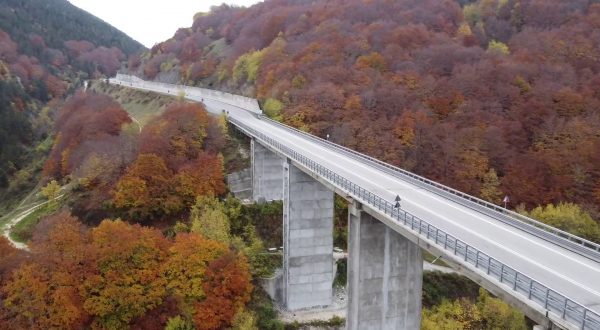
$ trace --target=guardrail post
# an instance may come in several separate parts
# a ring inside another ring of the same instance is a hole
[[[530,283],[528,295],[528,299],[531,300],[533,292],[534,283],[535,283],[533,279],[530,278]]]
[[[475,267],[478,268],[479,262],[479,256],[480,252],[481,251],[477,250],[476,255],[476,260]]]
[[[550,290],[549,288],[546,288],[546,293],[545,297],[544,308],[547,309],[548,305],[548,301]]]
[[[500,283],[503,283],[504,271],[504,266],[505,268],[504,264],[501,264],[500,277]]]

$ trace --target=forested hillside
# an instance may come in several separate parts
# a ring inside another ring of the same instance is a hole
[[[334,141],[496,203],[506,194],[511,198],[511,208],[523,203],[528,209],[536,205],[568,201],[578,203],[597,216],[600,199],[600,35],[600,4],[586,0],[480,0],[476,1],[428,0],[373,1],[350,0],[314,1],[272,0],[247,9],[224,6],[216,7],[208,14],[197,14],[192,27],[179,29],[174,37],[154,47],[149,54],[129,61],[129,69],[150,79],[166,79],[175,75],[180,82],[245,93],[259,99],[268,115],[321,136],[329,134]]]
[[[0,210],[32,187],[37,181],[37,174],[52,143],[51,134],[55,111],[64,97],[80,87],[86,79],[113,75],[129,54],[144,49],[141,45],[103,21],[73,6],[65,0],[40,1],[36,0],[18,1],[9,0],[0,3],[0,187]]]
[[[252,276],[269,275],[274,261],[264,254],[265,248],[239,202],[229,199],[225,202],[224,161],[220,152],[228,142],[225,121],[208,115],[202,105],[187,103],[170,98],[159,113],[147,116],[143,125],[111,97],[96,92],[85,83],[97,78],[94,87],[105,84],[104,78],[115,74],[127,56],[140,49],[139,45],[115,29],[64,1],[6,1],[0,4],[0,100],[0,226],[0,329],[122,329],[126,328],[141,329],[256,329],[255,314],[246,307],[253,291]],[[30,249],[16,250],[5,237],[25,243]],[[148,101],[131,99],[138,109],[147,109]],[[13,213],[7,211],[21,201],[22,195],[27,195]],[[13,228],[3,227],[8,221],[17,223]]]
[[[51,48],[62,49],[66,40],[86,40],[92,42],[95,46],[112,47],[118,48],[128,55],[145,49],[141,44],[112,26],[87,12],[76,7],[65,0],[3,0],[0,4],[0,28],[9,34],[18,44],[23,53],[29,54],[35,50],[33,45],[28,42],[32,34],[42,36],[47,46]]]

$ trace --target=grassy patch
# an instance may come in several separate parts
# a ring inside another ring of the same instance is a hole
[[[135,123],[138,123],[142,127],[154,118],[162,114],[170,104],[176,101],[174,97],[155,93],[136,90],[108,84],[102,81],[95,81],[89,89],[95,92],[108,95],[120,103],[126,112],[133,118]]]
[[[39,223],[42,218],[55,212],[58,207],[48,207],[48,204],[40,207],[28,215],[16,224],[11,230],[10,234],[10,238],[18,242],[25,243],[31,239],[35,226]]]

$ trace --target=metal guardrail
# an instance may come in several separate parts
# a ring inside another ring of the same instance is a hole
[[[386,163],[377,159],[342,146],[263,116],[262,119],[326,146],[334,148],[363,162],[377,167],[399,178],[427,189],[437,194],[491,216],[503,222],[533,234],[541,238],[566,248],[574,252],[579,253],[600,263],[600,244],[595,243],[567,232],[548,225],[536,220],[462,192],[400,168]],[[538,229],[534,233],[531,229]],[[489,210],[495,213],[490,215]]]
[[[229,121],[247,134],[256,138],[276,149],[324,178],[359,201],[372,207],[390,217],[409,230],[446,251],[462,259],[467,263],[485,273],[519,294],[560,318],[584,330],[600,330],[600,315],[573,300],[526,275],[510,267],[468,244],[421,219],[403,210],[394,208],[394,204],[363,188],[342,176],[262,133],[233,118],[229,118]]]

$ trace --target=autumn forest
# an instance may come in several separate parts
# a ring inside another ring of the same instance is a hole
[[[150,80],[199,86],[257,98],[267,116],[486,200],[500,205],[504,196],[510,197],[509,208],[600,243],[600,3],[589,0],[267,0],[248,8],[222,5],[194,16],[192,27],[178,29],[173,36],[148,50],[118,30],[61,0],[50,0],[44,10],[35,10],[37,0],[0,4],[0,228],[11,223],[13,232],[0,238],[0,329],[302,329],[300,324],[277,321],[277,311],[258,283],[260,278],[271,276],[281,263],[280,256],[264,252],[269,247],[281,245],[281,202],[247,205],[234,198],[225,182],[226,175],[248,167],[247,140],[228,125],[225,116],[210,115],[202,104],[189,102],[180,97],[157,96],[107,85],[106,79],[121,71]],[[424,274],[422,329],[466,329],[531,328],[523,314],[461,277],[433,272]],[[346,205],[336,200],[334,242],[346,248]],[[344,320],[332,319],[326,326],[340,326]],[[85,17],[88,23],[81,25],[76,17]]]

